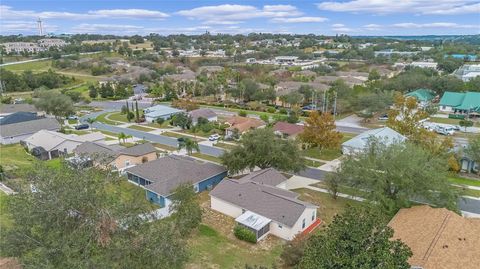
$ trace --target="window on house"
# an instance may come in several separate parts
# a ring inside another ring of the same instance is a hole
[[[305,220],[306,219],[303,219],[302,224],[302,229],[304,229],[306,225]]]

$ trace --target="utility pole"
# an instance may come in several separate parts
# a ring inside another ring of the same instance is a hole
[[[44,35],[43,30],[42,20],[39,18],[38,17],[37,24],[39,32],[39,35],[42,36]]]

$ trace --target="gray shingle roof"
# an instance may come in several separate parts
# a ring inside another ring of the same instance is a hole
[[[252,181],[244,180],[223,179],[210,193],[211,196],[222,200],[258,214],[290,227],[294,225],[307,207],[317,207],[297,199],[298,194],[286,190],[257,183]]]
[[[103,144],[91,142],[84,142],[78,146],[73,150],[76,154],[80,155],[84,155],[92,157],[98,161],[102,162],[105,161],[110,161],[114,159],[118,156],[118,152],[113,147]]]
[[[213,110],[206,108],[199,108],[201,109],[196,109],[191,111],[188,113],[191,118],[195,120],[196,120],[201,117],[206,119],[214,117],[218,116],[217,115]]]
[[[34,112],[15,112],[0,119],[0,125],[4,125],[18,123],[27,121],[34,120],[38,119],[37,114]]]
[[[56,119],[50,118],[40,118],[42,119],[33,120],[22,122],[4,125],[0,126],[0,136],[5,137],[12,137],[16,136],[32,134],[37,132],[43,129],[48,130],[59,130],[61,126]]]
[[[196,183],[227,171],[224,167],[211,163],[198,161],[192,158],[182,156],[170,155],[165,157],[127,169],[126,172],[133,174],[153,182],[152,184],[145,186],[145,188],[154,192],[160,195],[167,196],[177,187],[181,184],[186,183]]]
[[[33,105],[29,104],[1,104],[0,107],[0,113],[5,114],[9,113],[22,112],[37,112],[38,110]]]
[[[142,144],[139,144],[131,147],[125,148],[119,151],[120,154],[123,154],[133,156],[141,156],[149,153],[156,152],[156,150],[154,146],[150,143],[146,143]]]
[[[261,184],[272,186],[276,186],[287,180],[287,178],[282,174],[275,169],[273,168],[269,168],[265,169],[253,172],[243,177],[238,181],[242,182],[246,182],[251,181]]]

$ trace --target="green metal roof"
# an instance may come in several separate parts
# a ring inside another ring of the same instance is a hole
[[[432,100],[435,96],[434,92],[428,89],[418,89],[414,91],[406,94],[406,96],[413,97],[417,99],[418,101],[425,102]]]
[[[449,92],[445,92],[440,101],[438,105],[445,106],[450,106],[456,109],[467,110],[480,111],[480,92],[469,92],[465,93]]]

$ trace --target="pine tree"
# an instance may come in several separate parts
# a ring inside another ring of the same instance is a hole
[[[136,122],[140,122],[140,119],[138,105],[138,101],[135,101],[135,105],[136,109],[135,114],[136,112]]]

